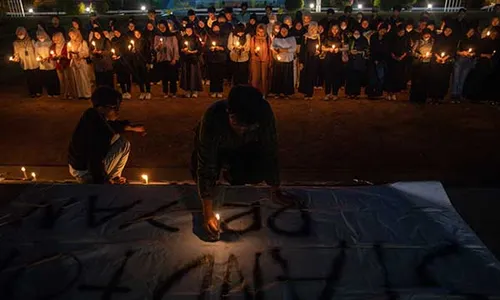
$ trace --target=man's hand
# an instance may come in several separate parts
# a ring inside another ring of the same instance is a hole
[[[129,125],[125,127],[125,130],[128,131],[135,132],[141,134],[143,136],[147,135],[147,132],[145,126],[141,125]]]
[[[210,213],[209,215],[205,214],[204,217],[204,228],[211,237],[216,237],[219,235],[220,229],[219,220],[217,220],[214,214]]]
[[[109,179],[109,184],[118,185],[123,185],[127,183],[127,179],[124,177],[117,177]]]

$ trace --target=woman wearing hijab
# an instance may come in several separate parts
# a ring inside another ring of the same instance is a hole
[[[288,35],[289,28],[287,24],[282,24],[279,35],[273,40],[271,48],[274,61],[273,66],[271,85],[271,93],[276,95],[276,97],[288,97],[294,94],[294,58],[297,46],[295,37]]]
[[[396,30],[396,34],[392,36],[389,42],[390,56],[388,59],[388,70],[387,74],[386,87],[388,93],[387,100],[397,100],[396,94],[402,91],[406,86],[407,78],[404,76],[407,64],[406,62],[411,50],[411,42],[409,38],[405,33],[405,29],[404,25],[399,25]]]
[[[314,89],[323,89],[324,81],[324,68],[320,67],[325,63],[326,54],[327,53],[322,50],[323,47],[320,48],[320,53],[317,57],[318,61],[318,68],[315,81],[314,84]],[[326,33],[324,28],[320,23],[318,26],[318,35],[319,33],[321,43],[325,40],[327,35],[328,35],[328,31]]]
[[[67,99],[72,99],[75,95],[75,88],[73,85],[74,82],[71,78],[71,74],[69,66],[70,62],[68,58],[68,53],[65,40],[63,34],[60,32],[55,32],[52,38],[53,43],[50,49],[51,59],[55,62],[56,66],[57,78],[58,76],[60,87],[60,91],[61,95]]]
[[[148,41],[142,34],[139,30],[134,30],[134,38],[132,39],[134,42],[131,48],[130,55],[131,59],[130,64],[132,71],[132,75],[133,79],[138,85],[140,89],[140,93],[139,100],[151,100],[151,87],[149,77],[147,64],[148,66],[151,62],[151,54],[150,50],[151,48]]]
[[[338,25],[333,25],[327,35],[322,44],[322,50],[325,54],[325,59],[322,65],[325,76],[325,96],[324,100],[327,101],[331,99],[338,100],[338,94],[342,81],[342,71],[343,67],[342,56],[342,50],[348,50],[344,48],[344,41]]]
[[[430,79],[432,83],[429,87],[429,95],[431,99],[431,102],[437,104],[444,100],[444,98],[448,93],[450,78],[453,69],[453,65],[457,47],[457,40],[454,38],[452,29],[449,27],[445,27],[442,34],[437,36],[433,49],[433,53],[431,67]]]
[[[198,98],[198,92],[202,91],[202,80],[200,64],[200,57],[202,49],[202,45],[198,37],[194,33],[194,27],[191,23],[186,26],[186,33],[183,38],[181,51],[182,55],[181,66],[181,78],[180,87],[186,91],[186,98],[191,98],[189,97]]]
[[[226,72],[227,62],[227,50],[226,39],[221,35],[220,31],[220,27],[218,22],[212,22],[212,32],[209,36],[206,45],[206,55],[208,64],[207,68],[210,82],[210,88],[209,90],[212,98],[223,98],[223,80],[225,76]]]
[[[206,23],[202,20],[200,18],[197,22],[197,26],[196,30],[195,35],[197,35],[201,43],[202,49],[199,56],[201,72],[202,76],[202,82],[206,85],[210,85],[210,83],[208,77],[207,63],[204,50],[207,40],[208,39],[209,29],[205,24]]]
[[[179,59],[179,42],[175,34],[170,31],[166,21],[160,20],[158,27],[159,31],[154,40],[154,48],[156,52],[157,71],[161,74],[162,78],[163,92],[165,98],[172,97],[176,97],[177,87],[178,73],[176,64]]]
[[[346,94],[349,98],[353,99],[357,99],[361,94],[361,90],[362,82],[365,77],[367,66],[367,54],[369,47],[368,40],[362,35],[358,29],[355,29],[353,33],[352,37],[349,43],[349,60],[347,65],[346,86]]]
[[[464,98],[463,89],[466,79],[472,69],[473,69],[476,62],[476,53],[478,49],[479,43],[479,39],[477,34],[475,28],[471,27],[467,32],[465,36],[459,42],[457,49],[456,55],[456,59],[452,76],[452,89],[451,93],[452,103],[458,103]]]
[[[269,70],[271,63],[271,51],[270,53],[271,45],[270,46],[271,41],[269,37],[266,32],[265,24],[259,24],[257,27],[255,36],[251,37],[250,48],[250,54],[251,56],[250,61],[251,83],[252,86],[260,90],[263,95],[266,96],[268,92]]]
[[[16,39],[13,43],[13,55],[11,60],[15,62],[19,62],[21,67],[24,71],[27,80],[28,90],[32,98],[41,96],[42,88],[40,83],[39,74],[39,63],[36,58],[34,42],[29,36],[25,28],[23,27],[18,27],[16,30],[17,41]]]
[[[35,54],[38,61],[40,70],[39,76],[42,85],[46,90],[49,97],[60,96],[60,89],[59,80],[57,76],[56,65],[55,61],[52,59],[55,55],[55,52],[51,52],[52,42],[49,36],[43,28],[39,27],[36,33],[37,37],[37,41],[35,43]]]
[[[375,99],[382,97],[385,85],[385,81],[387,70],[387,63],[390,53],[387,31],[389,27],[387,23],[379,24],[378,31],[371,35],[370,40],[370,57],[368,72],[368,85],[366,88],[366,93],[370,99]]]
[[[249,74],[249,66],[248,66],[250,54],[250,35],[244,33],[244,24],[238,24],[233,32],[229,35],[227,48],[230,52],[229,54],[232,65],[232,77],[233,85],[244,84],[248,84]]]
[[[114,89],[113,70],[113,66],[111,56],[111,44],[109,40],[105,38],[100,28],[95,28],[93,31],[93,38],[91,44],[92,61],[93,63],[96,80],[96,86],[108,86]]]
[[[317,22],[313,21],[308,25],[308,32],[304,35],[299,57],[299,69],[301,70],[300,77],[299,92],[305,95],[305,100],[311,100],[314,92],[314,84],[317,77],[318,69],[318,57],[320,53],[321,45],[320,37],[317,30],[318,28]]]
[[[157,71],[156,64],[156,54],[154,48],[154,41],[155,37],[157,34],[157,30],[155,26],[155,24],[153,20],[149,20],[146,24],[145,30],[142,34],[142,35],[147,41],[150,46],[150,54],[151,60],[150,58],[151,63],[148,68],[148,76],[150,81],[155,83],[155,84],[161,81],[161,74]]]
[[[410,101],[417,103],[425,103],[428,96],[428,90],[431,83],[430,79],[431,63],[433,51],[434,39],[429,29],[426,28],[422,30],[422,37],[414,44],[412,51],[412,55],[414,58],[414,63],[412,67],[412,74],[411,81],[412,83],[410,91]]]
[[[130,39],[122,34],[122,32],[117,28],[115,28],[113,34],[114,36],[111,41],[111,50],[112,54],[111,56],[113,63],[113,68],[116,75],[117,82],[119,83],[122,94],[123,99],[131,99],[131,76],[132,68],[130,63],[132,54],[128,47],[130,43]]]
[[[300,82],[299,77],[300,79],[299,61],[298,56],[300,52],[301,46],[303,41],[303,37],[306,32],[302,25],[302,21],[298,20],[294,21],[293,26],[289,31],[289,36],[295,37],[297,46],[296,53],[294,59],[294,88],[298,88]]]
[[[257,15],[254,13],[250,15],[250,17],[249,21],[246,25],[245,32],[245,34],[250,34],[248,35],[253,36],[256,34],[257,24]]]
[[[91,85],[89,73],[89,68],[87,63],[90,53],[87,41],[83,40],[80,31],[72,28],[69,32],[69,36],[70,40],[67,44],[68,53],[68,57],[70,61],[71,78],[74,80],[74,85],[76,88],[76,94],[78,98],[83,99],[90,99],[91,95]]]

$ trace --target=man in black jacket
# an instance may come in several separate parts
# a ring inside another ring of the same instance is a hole
[[[68,157],[70,174],[77,179],[78,182],[83,183],[106,184],[104,183],[118,184],[122,184],[126,183],[126,179],[122,176],[122,172],[127,162],[130,151],[130,144],[121,134],[127,131],[137,132],[145,136],[146,132],[142,125],[132,125],[127,121],[118,121],[120,105],[122,98],[120,93],[109,87],[99,87],[94,92],[92,96],[93,107],[86,110],[83,114],[73,134],[69,147]]]
[[[240,85],[232,88],[227,101],[223,100],[216,102],[207,109],[197,129],[195,140],[195,147],[192,158],[192,174],[197,183],[199,195],[202,201],[205,228],[209,234],[216,236],[219,227],[213,211],[212,204],[215,194],[214,190],[221,173],[224,179],[232,185],[257,184],[263,182],[271,187],[271,200],[288,204],[294,199],[280,190],[280,179],[278,163],[278,153],[277,136],[274,115],[270,105],[259,91],[253,87]]]

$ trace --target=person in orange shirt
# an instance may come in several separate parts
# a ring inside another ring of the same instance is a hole
[[[270,44],[270,39],[266,32],[265,24],[258,24],[256,31],[256,35],[251,38],[250,48],[251,58],[250,68],[251,76],[251,85],[256,88],[260,90],[266,96],[268,91],[269,71],[271,61]]]

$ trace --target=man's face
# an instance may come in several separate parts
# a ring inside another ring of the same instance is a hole
[[[57,17],[53,17],[51,21],[52,21],[52,25],[55,27],[58,27],[60,22],[59,23],[59,19]]]
[[[466,14],[464,11],[462,11],[458,13],[458,19],[461,20],[465,18]]]
[[[249,22],[251,25],[255,25],[256,24],[256,20],[254,19],[250,19]]]
[[[241,136],[248,132],[255,130],[259,127],[258,124],[246,125],[238,123],[237,116],[234,114],[229,113],[229,122],[232,129],[235,133]]]
[[[303,18],[304,25],[305,24],[309,24],[311,21],[311,16],[307,15],[306,14]]]
[[[208,12],[208,17],[212,20],[216,19],[215,18],[215,14],[210,12],[209,14]]]
[[[189,16],[188,17],[188,18],[190,22],[195,22],[193,21],[197,18],[196,17],[195,15],[191,15]]]
[[[204,22],[200,20],[198,23],[198,27],[200,28],[204,28],[205,27],[205,23]]]
[[[266,14],[268,14],[268,15],[272,13],[272,8],[267,7],[266,10]]]

